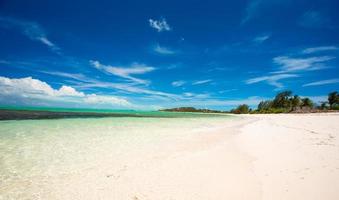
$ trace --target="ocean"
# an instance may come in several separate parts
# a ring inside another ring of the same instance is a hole
[[[66,179],[81,175],[85,176],[88,171],[100,174],[108,170],[123,168],[126,158],[144,159],[140,156],[147,152],[162,148],[162,143],[187,137],[205,130],[214,129],[227,120],[232,119],[232,116],[221,114],[176,113],[136,111],[118,111],[133,113],[148,117],[120,117],[98,118],[82,118],[39,120],[18,120],[0,121],[0,199],[59,199],[55,197],[58,184],[64,184]]]

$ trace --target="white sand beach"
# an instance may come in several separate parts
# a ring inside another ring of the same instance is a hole
[[[253,156],[252,169],[260,183],[261,193],[260,199],[268,200],[271,199],[305,199],[310,200],[323,199],[332,200],[339,199],[339,116],[337,112],[336,114],[292,114],[270,115],[258,115],[249,117],[258,119],[258,121],[247,125],[241,129],[241,133],[236,139],[239,146],[248,154]]]
[[[172,134],[166,133],[156,139],[147,139],[144,143],[139,141],[136,147],[132,140],[129,148],[112,149],[113,144],[109,144],[107,139],[101,141],[99,137],[94,137],[86,142],[87,147],[81,145],[74,149],[69,159],[78,161],[74,163],[71,161],[65,162],[66,156],[57,156],[59,165],[49,166],[45,164],[45,170],[39,175],[25,177],[15,176],[16,180],[11,182],[1,181],[0,190],[0,199],[77,199],[166,200],[174,199],[183,200],[229,199],[236,200],[270,200],[274,199],[299,200],[316,200],[320,199],[333,200],[339,200],[339,114],[279,114],[275,115],[242,115],[237,119],[229,119],[222,122],[201,125],[192,130],[188,127],[174,127]],[[69,147],[63,145],[63,151],[67,152]],[[55,160],[52,155],[51,162]],[[101,129],[97,127],[93,131]],[[16,192],[20,189],[21,193]]]

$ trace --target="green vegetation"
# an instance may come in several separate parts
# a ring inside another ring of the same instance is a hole
[[[297,112],[303,110],[303,111],[307,110],[311,110],[313,107],[313,103],[309,98],[305,98],[301,99],[298,95],[292,95],[294,94],[290,91],[284,91],[279,93],[278,93],[273,100],[263,101],[259,103],[258,107],[259,108],[253,112],[256,113],[278,113]]]
[[[250,110],[248,105],[244,104],[239,106],[235,109],[232,109],[231,112],[235,114],[256,113],[284,113],[295,112],[299,113],[308,112],[314,112],[332,110],[339,110],[339,92],[332,92],[328,94],[328,102],[323,102],[317,107],[314,102],[309,98],[301,98],[297,95],[293,95],[292,91],[284,91],[277,94],[273,100],[261,101],[258,105],[257,109],[252,111]]]
[[[231,113],[238,114],[247,114],[251,111],[248,105],[244,104],[240,105],[235,109],[233,109],[232,108]]]
[[[252,110],[248,105],[244,104],[240,105],[236,108],[231,110],[230,113],[238,114],[254,114],[277,113],[288,113],[292,112],[296,113],[319,112],[325,112],[335,110],[339,110],[339,93],[335,91],[328,94],[328,101],[324,102],[322,101],[320,105],[316,105],[309,97],[302,98],[297,95],[294,95],[292,91],[284,91],[279,93],[271,100],[261,101],[258,105],[256,110]],[[197,109],[193,107],[180,107],[178,108],[164,109],[159,111],[178,112],[189,112],[212,113],[228,113],[230,112],[224,111],[213,110],[205,109]]]
[[[328,98],[328,100],[329,108],[332,109],[338,110],[339,108],[339,95],[337,91],[329,93]]]
[[[212,110],[208,109],[197,109],[193,107],[179,107],[179,108],[163,109],[158,111],[176,112],[192,112],[209,113],[229,113],[225,111]]]

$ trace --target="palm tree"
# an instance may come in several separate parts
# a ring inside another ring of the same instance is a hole
[[[279,93],[278,93],[273,101],[273,106],[271,107],[278,108],[290,108],[291,106],[290,98],[292,95],[292,91],[284,91]]]
[[[321,103],[319,107],[321,110],[324,110],[328,108],[327,103],[326,101],[322,101],[324,102],[319,102]]]
[[[294,95],[294,96],[295,97],[291,98],[292,110],[296,110],[296,108],[300,106],[301,102],[301,100],[299,96],[298,95]]]
[[[313,106],[313,101],[312,103],[311,99],[307,98],[303,98],[302,101],[301,106],[304,107],[312,108]]]
[[[250,109],[248,105],[244,104],[241,104],[243,105],[239,105],[236,109],[234,109],[230,112],[237,114],[246,114],[250,112]]]
[[[272,108],[272,101],[268,100],[266,101],[261,101],[258,105],[258,110],[261,111],[266,111]]]
[[[333,107],[333,105],[338,104],[339,104],[339,96],[338,92],[334,91],[336,92],[332,92],[328,94],[328,100],[330,107],[331,110]]]

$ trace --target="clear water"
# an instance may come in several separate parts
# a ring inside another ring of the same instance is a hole
[[[99,167],[101,162],[113,162],[111,166],[121,164],[127,156],[160,143],[167,138],[185,137],[188,134],[194,134],[195,131],[200,130],[214,128],[232,117],[225,115],[203,115],[189,114],[184,117],[179,113],[180,117],[160,118],[153,117],[141,118],[128,117],[73,119],[39,120],[0,121],[0,199],[39,199],[46,192],[45,187],[60,179],[64,178],[73,174],[85,173],[87,169]]]
[[[95,113],[116,114],[116,117],[120,117],[124,115],[125,114],[130,116],[143,117],[155,117],[176,118],[187,117],[194,118],[199,117],[197,118],[204,117],[225,117],[225,114],[219,113],[200,113],[196,112],[192,113],[188,112],[173,112],[157,111],[153,111],[131,110],[119,110],[103,109],[99,109],[77,108],[70,108],[48,107],[24,107],[4,106],[0,106],[0,112],[2,108],[3,109],[14,110],[37,111],[41,111],[62,112],[76,112]]]

